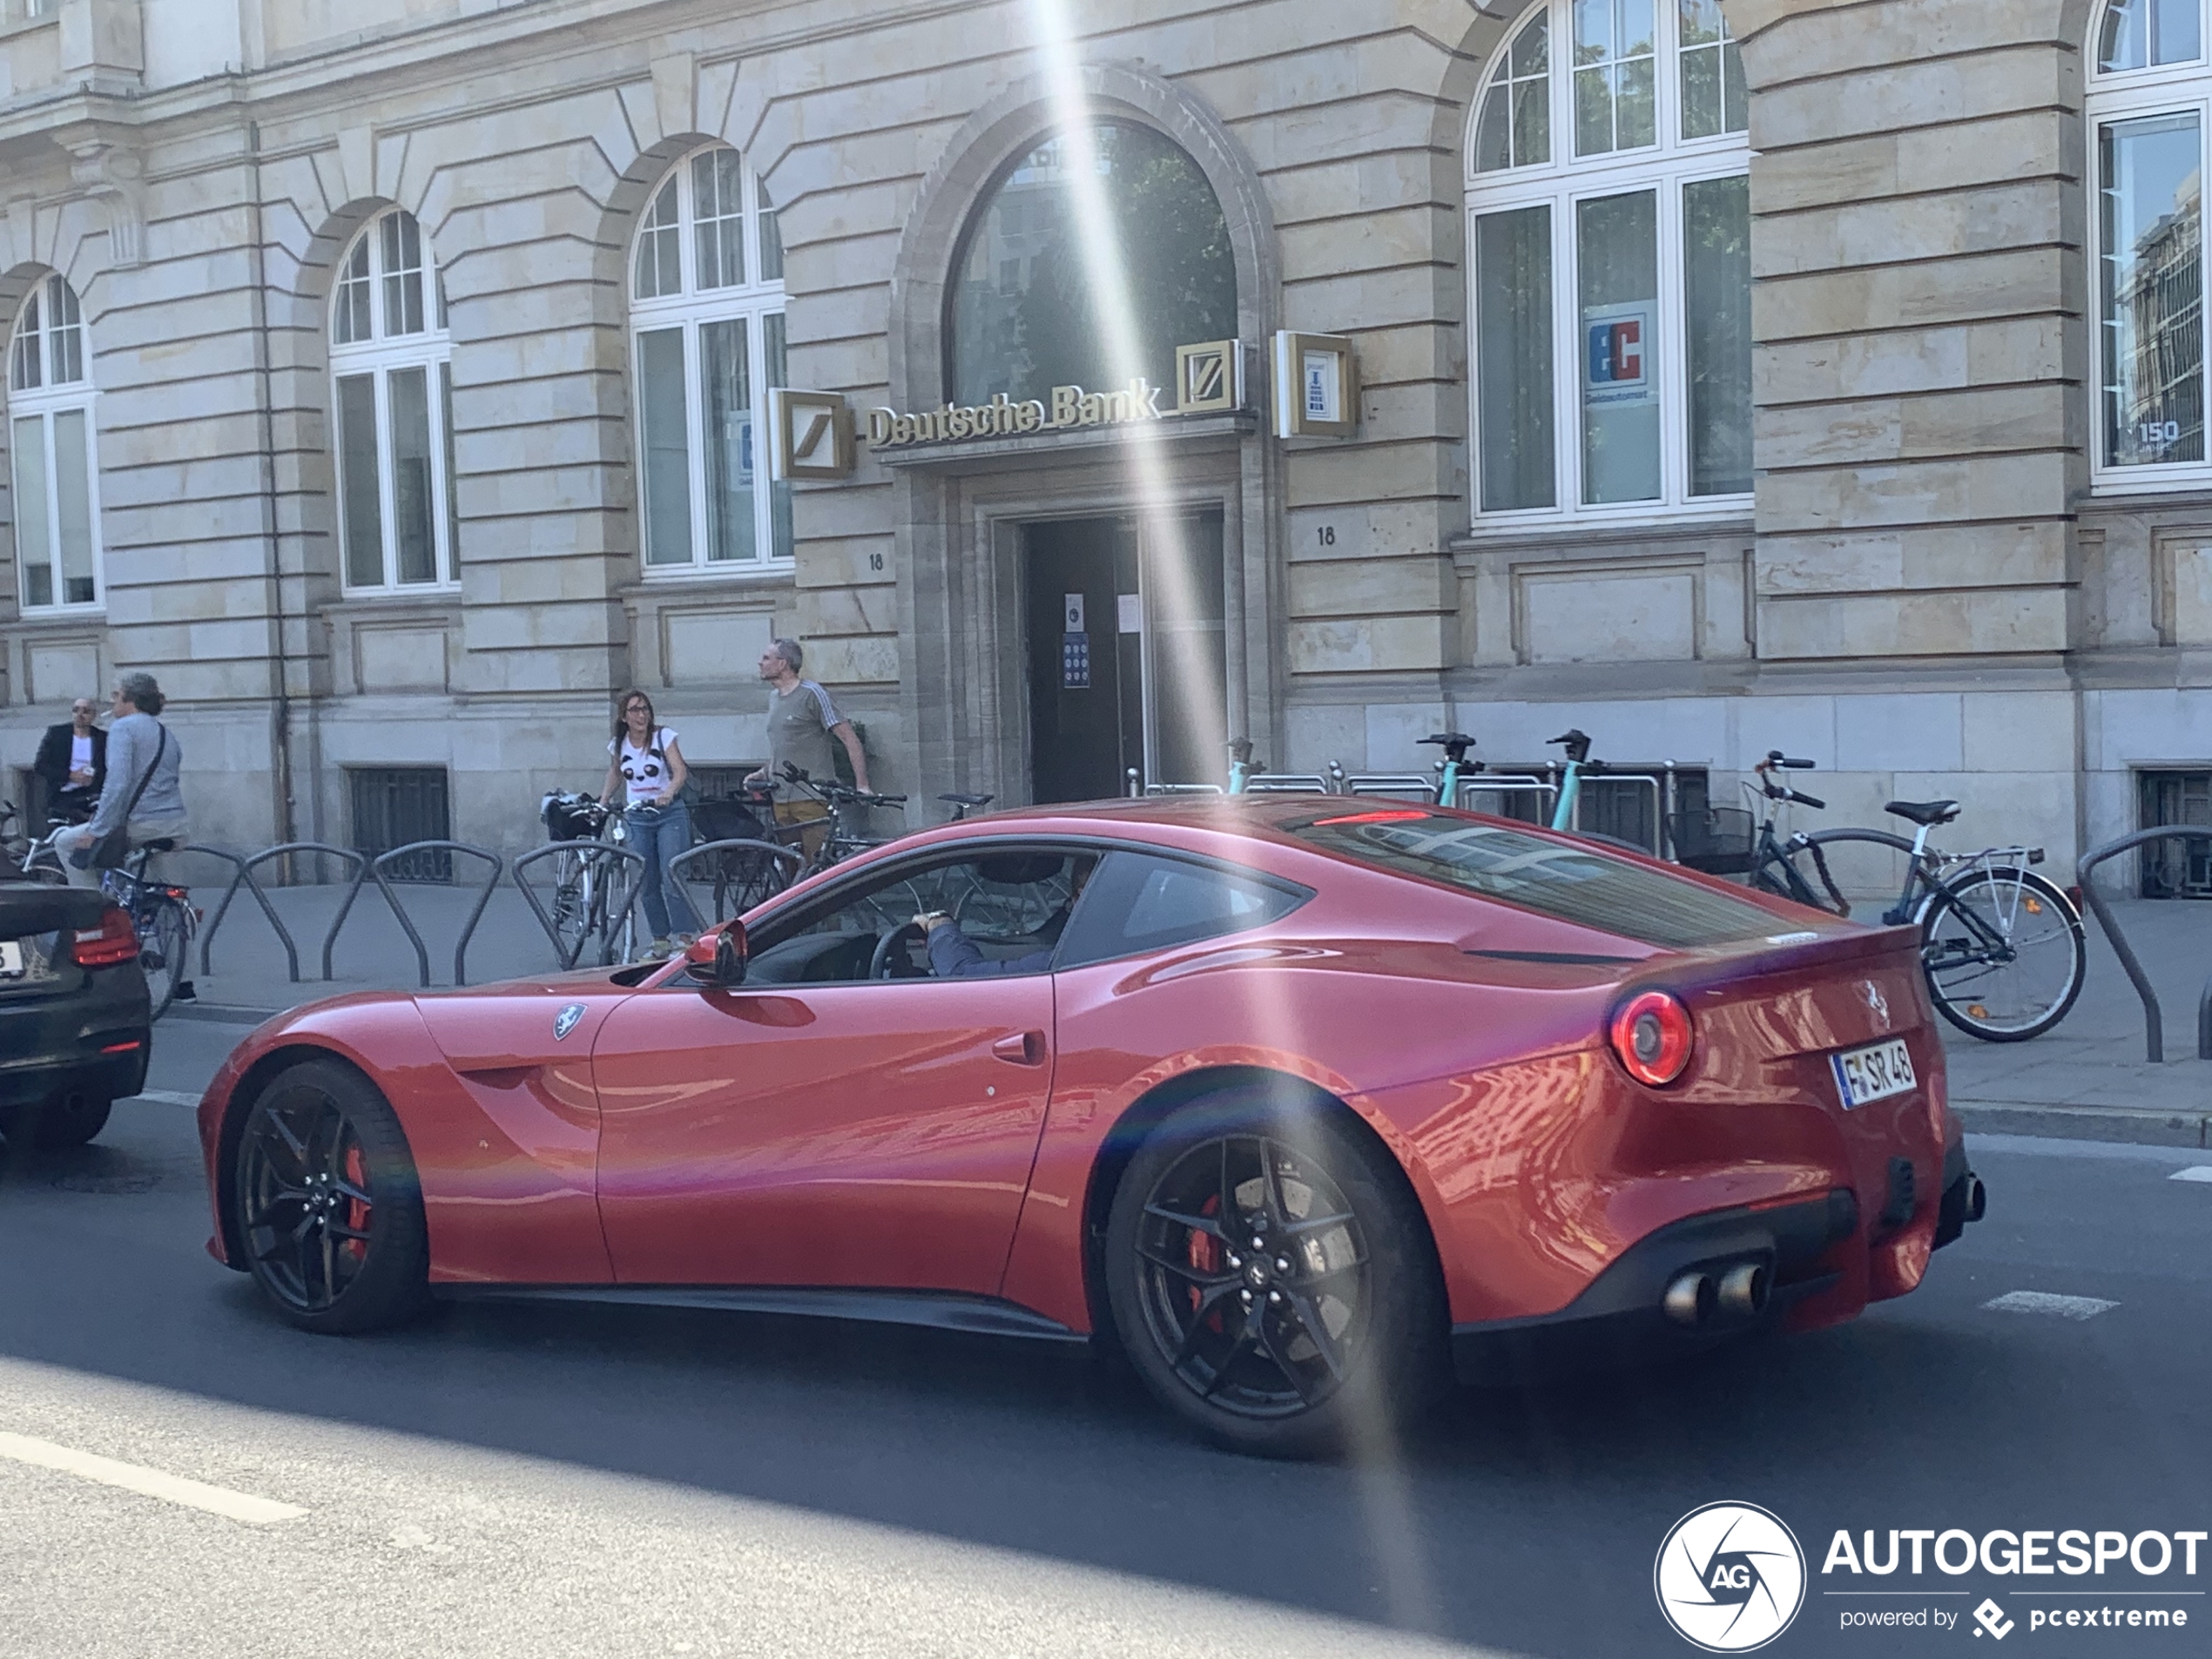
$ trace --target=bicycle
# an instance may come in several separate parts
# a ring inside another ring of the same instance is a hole
[[[150,1019],[158,1021],[174,1002],[197,1000],[190,975],[190,949],[200,919],[199,911],[189,904],[189,888],[148,879],[147,866],[153,855],[176,851],[175,841],[160,838],[137,846],[125,867],[101,872],[101,889],[130,914],[139,945],[138,958],[152,1001]]]
[[[618,823],[618,817],[590,794],[550,791],[541,801],[541,817],[551,840],[574,847],[554,860],[554,886],[550,912],[563,968],[574,968],[582,959],[585,947],[596,935],[603,941],[602,964],[613,961],[612,941],[609,937],[609,887],[616,885],[610,860],[602,852],[610,823]]]
[[[853,831],[854,817],[877,809],[906,806],[907,796],[867,792],[832,779],[816,779],[793,763],[786,763],[783,779],[809,795],[828,809],[831,828],[793,878],[793,882],[802,880],[854,854],[887,844],[893,837],[873,837]],[[787,836],[793,831],[802,833],[811,826],[783,826]]]
[[[1928,845],[1932,829],[1954,821],[1961,810],[1957,801],[1888,802],[1885,811],[1918,826],[1912,840],[1873,829],[1842,828],[1776,837],[1773,826],[1780,805],[1798,803],[1820,811],[1826,803],[1774,781],[1774,771],[1811,769],[1812,762],[1788,758],[1777,750],[1754,769],[1756,786],[1769,805],[1756,842],[1748,850],[1747,872],[1751,886],[1844,918],[1852,911],[1828,866],[1827,849],[1844,845],[1867,845],[1907,854],[1906,870],[1897,901],[1882,914],[1885,925],[1919,927],[1924,974],[1937,1010],[1954,1027],[1985,1042],[2023,1042],[2052,1029],[2069,1013],[2086,980],[2086,936],[2080,912],[2064,890],[2028,867],[2044,861],[2044,850],[2020,846],[1993,846],[1971,853],[1948,854]]]

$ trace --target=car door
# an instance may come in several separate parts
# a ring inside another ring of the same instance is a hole
[[[1070,887],[1076,859],[1055,856],[1050,880],[991,883],[973,858],[861,879],[759,932],[752,975],[736,988],[701,988],[680,981],[625,1002],[603,1027],[593,1055],[601,1117],[599,1211],[619,1284],[844,1286],[996,1294],[1049,1102],[1053,1062],[1052,978],[1036,967],[982,977],[936,979],[906,945],[880,965],[902,977],[869,978],[879,946],[919,909],[961,909],[986,949],[1021,968],[1025,926],[1050,931],[1052,898]]]

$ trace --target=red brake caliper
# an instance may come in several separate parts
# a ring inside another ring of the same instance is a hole
[[[1190,1264],[1195,1271],[1211,1276],[1218,1274],[1221,1270],[1223,1253],[1220,1241],[1212,1235],[1192,1230],[1187,1233],[1187,1254]],[[1218,1195],[1209,1197],[1198,1213],[1210,1217],[1219,1210]],[[1202,1291],[1194,1285],[1188,1288],[1186,1292],[1194,1312],[1200,1304]],[[1218,1312],[1211,1317],[1211,1322],[1218,1327]]]
[[[361,1147],[356,1144],[347,1149],[343,1166],[347,1181],[361,1190],[367,1190],[365,1161]],[[360,1199],[347,1199],[346,1225],[354,1231],[368,1231],[370,1204]],[[347,1239],[342,1242],[345,1251],[357,1263],[365,1258],[367,1248],[366,1239]]]

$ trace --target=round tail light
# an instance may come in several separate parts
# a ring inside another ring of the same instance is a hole
[[[1668,992],[1653,990],[1639,994],[1622,1005],[1614,1015],[1609,1029],[1610,1042],[1622,1066],[1634,1079],[1649,1086],[1662,1087],[1678,1080],[1689,1064],[1694,1047],[1694,1028],[1689,1011],[1681,1001]]]

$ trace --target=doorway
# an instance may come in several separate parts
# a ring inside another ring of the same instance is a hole
[[[1225,773],[1228,698],[1224,593],[1224,516],[1217,508],[1148,523],[1130,516],[1036,522],[1023,526],[1032,799],[1039,804],[1103,799],[1126,793],[1132,769],[1141,783],[1221,783]]]

